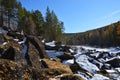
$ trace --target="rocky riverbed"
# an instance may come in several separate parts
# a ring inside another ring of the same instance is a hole
[[[107,49],[89,47],[83,46],[69,46],[61,45],[61,43],[53,41],[54,42],[44,42],[40,36],[24,35],[23,35],[18,32],[12,31],[8,31],[1,28],[0,31],[0,79],[3,80],[120,80],[120,47],[112,48],[105,48]]]

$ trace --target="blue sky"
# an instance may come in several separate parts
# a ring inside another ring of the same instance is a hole
[[[50,10],[54,10],[59,19],[59,20],[64,22],[65,32],[68,33],[83,32],[91,29],[95,29],[112,23],[116,22],[120,20],[120,0],[19,0],[26,9],[30,11],[31,10],[35,10],[37,9],[41,11],[44,17],[45,15],[47,6],[49,6]]]

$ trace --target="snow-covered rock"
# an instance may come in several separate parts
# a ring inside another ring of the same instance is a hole
[[[96,73],[94,72],[99,71],[99,68],[95,65],[90,62],[89,63],[88,56],[84,55],[78,55],[80,56],[76,58],[76,62],[78,63],[80,67],[92,73]]]
[[[100,55],[100,52],[95,52],[97,53],[89,54],[92,56],[96,58]]]
[[[115,80],[120,80],[120,74],[113,73],[115,74],[109,74],[110,77]]]

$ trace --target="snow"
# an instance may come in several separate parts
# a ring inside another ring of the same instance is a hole
[[[6,42],[5,42],[1,45],[6,45],[8,43]]]
[[[109,78],[99,74],[95,74],[91,80],[111,80]]]
[[[120,67],[116,68],[111,68],[110,69],[111,65],[106,63],[108,61],[115,59],[120,59],[120,54],[119,56],[120,51],[120,47],[104,48],[97,48],[85,46],[73,46],[73,49],[74,47],[77,54],[74,55],[75,59],[75,60],[80,67],[85,70],[95,75],[91,78],[93,79],[90,79],[89,75],[88,77],[88,74],[81,72],[77,73],[76,75],[77,75],[85,79],[86,80],[109,80],[113,79],[116,80],[120,80]],[[107,70],[105,71],[108,73],[109,77],[104,76],[101,74],[97,74],[96,72],[101,70],[99,69],[101,69],[103,65],[104,65]],[[104,56],[100,57],[102,58],[98,58],[100,54]],[[90,51],[90,54],[86,54],[87,52],[89,53]],[[96,59],[93,58],[96,57]],[[106,53],[103,53],[104,52]]]
[[[68,50],[72,53],[73,53],[75,52],[71,49]]]
[[[92,73],[96,73],[94,72],[99,71],[99,68],[95,65],[89,62],[88,57],[85,55],[78,55],[80,56],[76,58],[76,62],[78,63],[80,67]]]
[[[115,53],[119,53],[120,51],[120,47],[114,48],[98,48],[87,46],[76,46],[76,48],[80,48],[81,47],[85,49],[86,50],[95,50],[100,52],[104,52]]]
[[[45,39],[44,39],[40,42],[45,43]]]
[[[115,80],[120,80],[120,74],[109,74],[109,76]]]
[[[62,63],[67,65],[70,66],[72,64],[74,64],[74,60],[72,59],[68,60],[64,60]]]
[[[54,57],[63,55],[63,52],[58,52],[54,50],[46,50],[47,53],[50,58],[54,58]]]
[[[118,46],[117,48],[113,48],[109,50],[109,53],[112,54],[112,53],[115,54],[120,52],[120,48]]]
[[[118,56],[108,59],[106,59],[105,62],[110,61],[116,59],[120,59],[120,56]]]
[[[26,55],[27,51],[27,45],[23,44],[23,47],[22,52],[24,56]]]
[[[44,43],[47,45],[53,47],[55,46],[55,41],[51,41],[53,42]]]
[[[24,41],[17,42],[20,44],[22,44],[26,42],[27,38],[25,36],[23,40]]]
[[[106,70],[106,72],[111,73],[115,73],[117,71],[113,70]]]
[[[89,55],[94,56],[97,58],[99,56],[100,52],[97,52]]]
[[[120,72],[120,68],[114,68],[119,72]]]
[[[18,39],[14,39],[14,41],[18,42],[20,40]]]
[[[101,51],[107,52],[109,49],[105,48],[96,48],[88,46],[79,46],[87,50],[94,50],[102,52]]]
[[[8,32],[8,31],[1,29],[0,30],[0,34],[7,34]]]
[[[84,50],[80,49],[83,48],[79,46],[75,47],[77,48],[76,53],[79,54],[87,53],[88,51],[89,50]]]
[[[102,68],[103,64],[100,62],[90,57],[88,57],[88,60],[92,63],[96,65],[98,65],[99,68]]]

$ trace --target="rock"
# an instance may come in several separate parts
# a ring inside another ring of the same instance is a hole
[[[46,52],[45,53],[45,48],[41,41],[36,37],[34,36],[28,36],[29,41],[33,44],[38,51],[39,53],[39,55],[41,59],[45,58],[49,58]]]
[[[2,52],[5,50],[2,48],[0,48],[0,59],[2,56]]]
[[[44,59],[41,61],[45,61],[44,62],[47,66],[49,69],[58,69],[68,73],[72,73],[71,68],[70,70],[69,66],[65,65],[60,62],[52,61],[48,59]]]
[[[110,58],[112,56],[107,52],[103,52],[98,56],[98,60],[100,58],[107,59],[105,58]]]
[[[3,34],[0,34],[0,44],[4,43],[6,41]]]
[[[4,59],[8,59],[13,60],[20,63],[26,64],[26,61],[23,55],[22,50],[23,47],[19,44],[18,43],[13,41],[8,41],[10,42],[6,42],[8,43],[0,47],[4,50],[2,53],[2,58]]]
[[[120,59],[119,58],[115,58],[115,59],[110,60],[105,63],[108,63],[109,64],[114,68],[120,67]]]
[[[6,41],[9,41],[15,39],[13,37],[9,36],[6,34],[4,34],[4,37]]]
[[[80,69],[81,71],[81,69],[77,63],[73,63],[75,64],[70,65],[70,68],[74,74],[75,73],[78,72]]]
[[[63,61],[64,60],[74,59],[74,56],[69,53],[64,53],[64,54],[60,56],[56,56],[59,58]]]
[[[70,53],[69,52],[71,51],[68,49],[72,49],[70,47],[66,46],[62,46],[62,50],[61,51]]]
[[[39,59],[40,61],[39,53],[37,49],[36,49],[34,45],[33,45],[29,42],[28,54],[29,55],[25,57],[28,58],[28,61],[27,61],[29,65],[31,65],[33,67],[37,68],[41,68],[41,65]]]
[[[56,48],[48,45],[45,45],[45,50],[56,50]]]
[[[65,80],[70,78],[70,80],[82,80],[81,78],[69,73],[66,71],[62,70],[58,68],[59,69],[46,69],[48,68],[43,69],[39,69],[30,67],[26,65],[24,65],[20,63],[15,62],[10,60],[0,59],[0,79],[5,80],[50,80],[50,78],[54,78],[59,75],[63,75],[62,76],[60,80]],[[65,74],[69,74],[70,75],[65,75]]]
[[[84,80],[84,79],[79,77],[75,75],[65,74],[64,73],[60,79],[61,80]]]
[[[15,51],[13,47],[11,45],[8,49],[3,52],[2,57],[4,59],[16,60],[15,59]]]
[[[70,65],[70,69],[71,69],[73,73],[76,73],[80,71],[80,72],[84,72],[84,73],[88,72],[88,71],[79,66],[76,62],[74,64]]]

